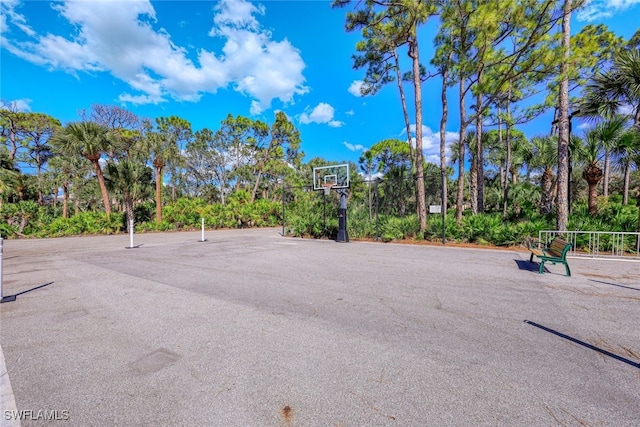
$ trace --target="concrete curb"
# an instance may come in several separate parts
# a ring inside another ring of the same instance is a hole
[[[17,413],[17,408],[8,372],[6,366],[3,352],[0,345],[0,408],[4,411],[0,415],[0,426],[5,427],[20,427],[21,423],[17,417],[11,417],[11,413]]]

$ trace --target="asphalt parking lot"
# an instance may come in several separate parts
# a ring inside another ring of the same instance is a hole
[[[0,343],[7,372],[1,372],[2,403],[1,426],[24,425],[117,426],[524,426],[637,426],[640,420],[640,263],[579,259],[570,259],[572,277],[564,277],[564,266],[551,265],[541,276],[525,251],[469,249],[449,247],[283,238],[277,229],[208,231],[206,242],[199,242],[200,232],[136,234],[136,248],[130,250],[128,235],[4,241],[3,295],[17,295],[16,301],[0,305]]]

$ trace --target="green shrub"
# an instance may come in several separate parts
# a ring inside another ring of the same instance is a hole
[[[124,217],[124,213],[112,213],[107,221],[105,212],[82,212],[67,218],[56,218],[48,227],[46,235],[49,237],[56,237],[80,235],[91,234],[109,234],[118,233],[123,231]]]
[[[175,224],[164,220],[159,223],[157,223],[155,219],[150,221],[135,225],[135,232],[154,232],[167,231],[171,231],[175,230]]]
[[[311,237],[318,238],[328,234],[328,229],[332,228],[332,220],[338,221],[336,217],[337,212],[331,204],[323,205],[322,201],[316,193],[306,192],[299,195],[296,201],[288,206],[285,215],[285,220],[286,232],[298,237]]]
[[[40,209],[37,203],[33,201],[21,201],[17,203],[4,204],[0,216],[0,220],[6,224],[6,227],[3,227],[7,237],[22,236],[34,236],[41,232],[43,224],[40,218],[40,214],[45,211]]]
[[[163,222],[165,221],[173,224],[176,230],[187,229],[192,229],[201,225],[201,213],[206,205],[205,201],[203,199],[195,198],[179,198],[179,199],[163,207]]]
[[[417,215],[409,215],[411,216],[401,217],[389,216],[381,217],[380,236],[383,241],[387,241],[407,239],[414,238],[417,234],[419,230],[419,221]]]
[[[151,201],[148,201],[135,205],[134,210],[134,220],[135,224],[141,224],[146,222],[155,220],[155,202]]]
[[[369,217],[369,213],[368,206],[360,204],[348,211],[347,228],[350,238],[372,238],[376,236],[376,222],[375,218],[371,219]]]

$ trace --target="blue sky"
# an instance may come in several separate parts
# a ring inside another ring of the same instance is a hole
[[[206,127],[215,131],[227,114],[242,115],[272,123],[277,110],[282,110],[292,119],[301,132],[305,162],[318,155],[332,161],[356,161],[363,150],[385,138],[401,138],[404,125],[397,87],[392,83],[374,96],[361,97],[356,89],[365,71],[352,69],[352,58],[359,35],[343,31],[347,9],[331,9],[329,1],[296,0],[248,2],[244,0],[205,1],[41,1],[1,0],[0,31],[0,98],[6,102],[14,102],[24,110],[49,114],[66,123],[79,120],[78,111],[96,103],[122,106],[142,117],[179,116],[191,122],[194,131]],[[638,28],[640,0],[592,0],[572,21],[573,33],[588,23],[602,23],[627,40]],[[437,163],[440,110],[440,80],[434,79],[423,86],[426,156]],[[421,29],[421,60],[426,64],[433,54],[432,41],[438,24],[434,21]],[[521,129],[530,136],[549,132],[550,120],[547,115]],[[451,109],[448,125],[449,139],[453,139],[458,130],[457,114]]]

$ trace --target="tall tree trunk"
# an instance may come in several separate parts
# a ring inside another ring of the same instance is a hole
[[[417,165],[416,167],[417,158],[412,141],[411,127],[407,103],[402,82],[402,74],[401,76],[399,57],[395,48],[393,52],[395,64],[396,76],[401,102],[407,135],[407,140],[409,148],[409,153],[412,171],[417,171]],[[416,200],[417,202],[420,198],[418,185],[413,186]],[[417,139],[417,132],[416,134],[416,141]],[[419,207],[417,207],[418,211]]]
[[[259,166],[258,164],[258,169],[256,179],[251,195],[251,203],[255,202],[256,196],[258,191],[261,178],[262,175],[264,170],[264,163],[260,162]]]
[[[482,138],[483,127],[482,118],[482,114],[477,113],[476,122],[476,147],[477,169],[477,174],[476,178],[477,186],[477,212],[481,213],[484,212],[484,150]],[[483,102],[482,95],[479,90],[476,99],[477,111],[481,111]],[[477,82],[479,83],[483,73],[481,72]]]
[[[604,174],[601,168],[595,163],[591,163],[585,167],[582,175],[588,185],[588,208],[591,215],[595,216],[598,212],[597,200],[598,192],[598,185]]]
[[[409,55],[412,59],[413,63],[413,81],[415,93],[416,137],[416,169],[417,201],[417,210],[420,226],[420,234],[422,235],[426,229],[426,204],[425,195],[423,157],[422,144],[422,128],[423,124],[422,115],[422,101],[420,73],[420,65],[419,58],[417,34],[415,34],[416,28],[414,28],[414,34],[409,46]]]
[[[638,207],[638,219],[637,223],[636,232],[639,232],[640,234],[640,193],[639,191],[636,202],[636,206]],[[640,247],[640,235],[638,235],[636,241],[636,247]]]
[[[569,81],[568,70],[569,72],[570,48],[570,23],[572,7],[572,0],[565,0],[563,8],[562,31],[562,43],[564,59],[561,63],[560,68],[561,77],[559,95],[559,113],[558,128],[559,132],[558,145],[557,192],[558,190],[557,207],[557,229],[560,231],[566,231],[568,226],[568,204],[567,200],[568,186],[568,156],[569,134],[569,95],[568,91]]]
[[[597,215],[598,211],[597,200],[598,189],[597,191],[598,182],[588,182],[588,207],[589,213],[593,216]]]
[[[65,181],[62,185],[63,193],[63,210],[62,214],[64,219],[68,218],[68,212],[69,192],[69,183]]]
[[[441,213],[444,222],[446,220],[447,210],[447,179],[446,156],[446,125],[448,118],[447,82],[448,76],[448,68],[446,65],[442,71],[442,78],[441,99],[442,111],[440,123],[440,162],[442,195],[441,200]],[[452,54],[451,52],[447,61],[447,65],[450,62]]]
[[[42,167],[40,161],[40,157],[38,154],[36,157],[36,162],[37,164],[36,168],[37,190],[38,205],[43,206],[44,204],[44,197],[42,187]]]
[[[477,152],[475,152],[469,148],[471,158],[469,184],[469,194],[471,209],[474,215],[478,213],[478,192],[477,194],[478,186],[478,161]]]
[[[568,177],[567,182],[567,210],[569,216],[572,212],[573,194],[574,189],[573,180],[573,161],[572,154],[571,150],[568,150],[567,159],[568,166],[567,167],[568,172],[567,173]]]
[[[412,144],[411,138],[410,121],[409,114],[404,91],[402,83],[402,79],[400,67],[399,59],[396,48],[393,51],[396,73],[396,79],[398,84],[398,88],[400,96],[403,113],[406,129],[408,141],[411,162],[413,163],[415,161],[414,148]],[[415,165],[412,166],[415,168]]]
[[[547,214],[551,212],[554,198],[553,191],[553,173],[551,169],[547,168],[543,173],[541,179],[541,188],[540,211],[542,215]]]
[[[608,149],[605,150],[604,166],[603,189],[603,195],[604,197],[608,197],[609,193],[610,169],[610,153]]]
[[[163,175],[162,177],[163,166],[159,164],[156,165],[156,186],[155,190],[156,194],[156,222],[161,224],[162,220],[162,193]]]
[[[103,175],[98,160],[92,160],[92,162],[98,181],[101,192],[103,204],[104,204],[105,212],[108,219],[111,213],[111,206],[108,193]]]
[[[511,163],[512,152],[511,129],[511,107],[510,103],[511,99],[511,81],[509,81],[509,88],[507,92],[506,111],[507,116],[506,131],[506,168],[505,166],[506,171],[511,171],[512,168]],[[504,185],[503,200],[503,217],[507,216],[508,207],[509,203],[509,185],[510,183],[507,175]]]
[[[368,165],[368,176],[367,180],[368,194],[369,219],[370,222],[373,218],[373,210],[372,205],[373,199],[372,195],[371,182],[371,174],[372,170],[370,165]]]
[[[629,162],[630,161],[627,161],[624,166],[624,174],[623,195],[623,204],[626,205],[628,204],[629,189],[630,183],[630,176],[631,168]]]
[[[123,192],[123,207],[125,212],[127,225],[127,231],[132,231],[129,228],[131,223],[134,219],[134,201],[132,195],[128,192]]]
[[[220,181],[220,192],[221,204],[224,206],[226,204],[225,197],[224,189],[226,185],[226,180],[225,178],[221,178]]]
[[[462,224],[462,220],[464,197],[464,190],[465,152],[466,130],[466,112],[464,100],[465,86],[464,78],[459,80],[459,101],[460,121],[460,125],[458,149],[458,174],[457,187],[456,210],[456,221],[459,226]]]
[[[17,133],[16,131],[17,125],[11,113],[5,116],[9,123],[9,139],[10,143],[9,160],[11,161],[15,160],[17,153],[18,146],[17,139]]]
[[[498,126],[497,130],[498,138],[498,147],[501,147],[503,143],[503,125],[501,113],[502,112],[500,103],[498,102],[496,106],[497,112],[497,118]],[[509,171],[506,167],[506,160],[504,165],[501,164],[499,169],[500,175],[500,189],[504,192],[505,183],[508,178]]]

